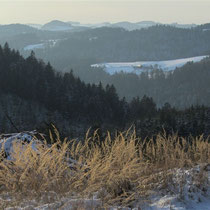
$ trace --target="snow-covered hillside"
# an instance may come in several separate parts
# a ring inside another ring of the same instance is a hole
[[[174,60],[160,61],[145,61],[135,62],[109,63],[105,63],[95,64],[91,65],[91,67],[96,68],[103,68],[108,74],[113,75],[113,74],[121,72],[126,73],[134,73],[138,75],[139,75],[143,72],[149,72],[155,69],[162,69],[164,72],[173,71],[177,68],[182,66],[189,62],[199,62],[203,59],[207,57],[206,55],[204,56],[200,56],[188,58],[178,59]]]

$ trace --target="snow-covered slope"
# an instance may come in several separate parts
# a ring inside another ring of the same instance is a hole
[[[51,40],[46,40],[42,43],[36,44],[32,44],[28,45],[23,48],[24,51],[29,51],[39,49],[49,48],[49,47],[51,48],[55,46],[56,44],[57,43],[62,40],[65,40],[63,39],[49,39]]]
[[[155,69],[161,69],[165,72],[172,71],[179,67],[181,67],[187,63],[190,62],[198,62],[207,57],[206,55],[204,56],[200,56],[188,58],[178,59],[174,60],[160,61],[144,61],[136,62],[108,63],[95,64],[91,65],[91,67],[98,68],[102,68],[108,73],[111,75],[121,72],[128,73],[134,73],[138,75],[139,75],[143,72],[149,72]]]
[[[24,48],[25,51],[29,51],[37,49],[43,49],[45,47],[44,43],[39,43],[41,44],[34,44],[28,45],[25,47]]]
[[[175,209],[178,210],[210,210],[210,164],[202,164],[190,169],[175,169],[171,171],[173,175],[172,179],[167,188],[159,190],[157,189],[153,189],[157,192],[149,199],[151,199],[150,203],[146,204],[142,209],[149,210],[158,210],[156,209],[165,210]],[[207,179],[201,179],[201,177],[205,178]]]

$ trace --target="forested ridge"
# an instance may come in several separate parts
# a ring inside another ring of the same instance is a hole
[[[208,55],[210,52],[210,39],[209,37],[210,31],[205,31],[200,27],[189,29],[182,29],[170,26],[158,25],[145,29],[130,31],[120,28],[110,28],[106,27],[94,29],[68,34],[65,39],[58,43],[55,47],[42,50],[37,50],[37,56],[47,60],[52,61],[52,64],[62,69],[70,65],[76,65],[78,59],[82,62],[93,61],[98,63],[103,62],[126,62],[141,61],[162,60],[166,60],[203,55]]]
[[[161,71],[155,74],[155,78],[150,79],[148,75],[144,74],[139,77],[134,74],[121,74],[109,75],[101,69],[94,69],[90,68],[91,64],[103,62],[118,62],[162,60],[177,59],[195,56],[210,54],[210,37],[209,24],[205,24],[191,29],[181,29],[170,26],[160,25],[144,29],[133,31],[127,31],[121,28],[106,28],[106,27],[68,34],[66,34],[66,38],[60,41],[53,48],[39,49],[35,50],[36,56],[50,62],[58,71],[64,72],[73,69],[75,75],[79,76],[79,78],[87,83],[99,84],[100,81],[104,87],[108,84],[114,85],[120,98],[126,97],[129,102],[134,97],[138,97],[142,98],[145,94],[153,98],[158,107],[162,106],[167,102],[180,109],[186,108],[192,105],[210,105],[208,80],[210,80],[209,71],[209,59],[197,64],[188,64],[172,73],[166,78]]]
[[[95,121],[99,120],[113,122],[117,119],[121,121],[120,117],[122,110],[121,102],[117,95],[114,87],[107,85],[105,90],[100,83],[98,86],[94,85],[87,85],[78,78],[75,77],[71,71],[67,73],[62,74],[55,71],[50,64],[44,64],[43,61],[36,59],[33,51],[30,56],[26,59],[19,55],[19,51],[10,50],[7,44],[5,44],[4,49],[0,48],[0,69],[1,67],[0,76],[1,93],[15,95],[25,100],[29,100],[41,104],[49,110],[53,112],[58,111],[65,117],[68,119],[76,120]]]
[[[210,118],[210,109],[206,106],[192,106],[184,110],[177,110],[167,103],[161,108],[157,107],[153,99],[144,95],[142,98],[137,97],[128,102],[124,98],[120,100],[113,85],[107,85],[104,89],[101,83],[97,85],[86,84],[73,75],[72,71],[61,73],[55,71],[49,63],[45,64],[42,60],[38,60],[33,53],[26,59],[21,56],[18,51],[11,50],[7,44],[0,48],[0,127],[1,132],[5,132],[18,131],[14,129],[22,130],[43,129],[43,126],[53,123],[67,135],[79,135],[89,127],[101,128],[103,131],[108,128],[115,129],[124,129],[132,125],[136,126],[137,132],[141,137],[151,136],[164,130],[168,133],[177,132],[181,135],[186,136],[190,135],[209,134]],[[206,62],[199,64],[206,66]]]
[[[161,70],[155,70],[150,73],[143,73],[139,76],[134,74],[119,73],[111,76],[106,74],[103,76],[101,80],[103,84],[114,84],[118,93],[120,97],[126,97],[126,99],[130,101],[134,97],[142,97],[146,94],[147,96],[152,97],[158,106],[159,107],[163,106],[167,101],[173,106],[180,109],[188,108],[192,105],[203,105],[210,106],[210,88],[209,84],[210,78],[210,59],[207,58],[198,63],[191,62],[187,64],[180,68],[178,68],[174,71],[165,73]],[[95,82],[99,79],[97,78]]]

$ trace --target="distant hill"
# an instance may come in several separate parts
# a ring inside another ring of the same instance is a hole
[[[20,34],[32,33],[36,31],[36,29],[27,25],[21,24],[11,24],[7,25],[0,25],[0,38],[3,37],[9,37],[14,36]]]
[[[91,29],[76,33],[71,33],[66,39],[62,40],[53,48],[37,51],[36,55],[41,58],[48,60],[59,69],[74,68],[77,72],[78,67],[86,62],[86,66],[97,63],[124,62],[149,61],[159,61],[193,57],[197,56],[210,55],[210,37],[208,33],[203,31],[196,27],[191,29],[185,29],[162,25],[157,25],[139,30],[130,31],[120,28],[112,28],[106,27]]]
[[[45,24],[41,27],[42,30],[57,31],[67,31],[72,29],[72,25],[70,23],[66,23],[58,20],[54,20],[50,22]]]
[[[136,23],[137,24],[141,24],[144,25],[142,24],[147,25],[156,25],[157,23],[158,22],[150,21],[141,21]]]
[[[148,21],[132,22],[125,21],[113,23],[108,22],[93,24],[82,24],[78,22],[74,22],[70,21],[67,23],[69,23],[75,26],[83,26],[91,28],[109,27],[114,28],[122,28],[129,31],[138,30],[142,29],[143,28],[147,28],[158,25],[166,25],[175,27],[180,28],[192,28],[198,26],[195,24],[180,24],[176,23],[168,24],[164,24],[157,22],[152,21]]]
[[[38,24],[28,23],[30,24],[26,24],[29,26],[37,29],[42,29],[40,28],[44,25]]]
[[[207,24],[203,24],[199,26],[197,26],[197,28],[205,32],[208,31],[210,31],[210,23],[205,23]]]
[[[183,28],[188,29],[193,28],[198,26],[195,24],[183,24],[173,23],[168,25],[179,28]]]
[[[81,22],[73,21],[68,21],[67,23],[71,24],[72,25],[79,25],[80,23]]]
[[[121,22],[115,23],[110,25],[110,27],[116,27],[125,29],[129,31],[135,30],[139,30],[143,28],[147,28],[150,27],[160,24],[161,23],[157,23],[152,21],[143,21],[141,22],[136,23],[126,22]]]
[[[21,24],[0,25],[0,44],[4,45],[7,41],[9,43],[11,47],[16,49],[18,50],[22,50],[26,48],[28,49],[28,46],[35,46],[39,44],[45,44],[45,46],[51,46],[59,40],[65,39],[69,36],[69,32],[73,32],[85,30],[86,29],[85,27],[77,26],[72,27],[68,24],[62,23],[56,21],[45,25],[47,26],[46,27],[46,31],[41,29],[43,26],[39,24],[25,24],[27,25]],[[66,25],[67,25],[70,30],[66,30]],[[47,30],[47,28],[50,29],[50,26],[52,30]],[[57,28],[59,24],[61,28]],[[53,30],[53,26],[55,26],[54,29],[56,30]]]
[[[168,24],[163,24],[158,22],[150,21],[142,21],[134,23],[135,22],[130,22],[126,21],[113,23],[107,22],[98,23],[94,24],[83,24],[79,22],[72,21],[64,22],[58,20],[54,20],[48,23],[47,23],[41,27],[41,29],[46,30],[55,31],[70,30],[75,26],[79,27],[96,28],[105,27],[118,28],[122,28],[129,31],[138,30],[142,29],[143,28],[148,28],[157,25],[166,25],[175,27],[180,28],[191,28],[196,27],[196,24],[180,24],[176,23]],[[37,27],[35,24],[34,27]]]

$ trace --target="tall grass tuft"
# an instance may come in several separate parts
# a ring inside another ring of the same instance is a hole
[[[0,162],[0,186],[2,191],[13,192],[19,192],[23,194],[34,193],[40,193],[46,191],[53,191],[59,193],[71,193],[79,196],[90,197],[96,194],[106,206],[116,203],[123,205],[131,205],[134,201],[140,197],[145,199],[149,195],[162,183],[162,187],[166,186],[171,176],[172,170],[178,168],[191,168],[199,164],[210,164],[210,142],[202,136],[195,138],[184,139],[176,135],[169,136],[158,134],[155,139],[141,139],[137,137],[135,131],[128,130],[128,131],[116,134],[113,138],[109,132],[103,140],[101,140],[96,130],[92,137],[87,134],[84,141],[73,140],[69,141],[66,140],[61,141],[58,132],[55,138],[51,135],[52,144],[49,145],[44,141],[37,143],[35,150],[32,146],[32,143],[24,145],[18,142],[14,142],[13,147],[13,152],[10,160],[4,160]]]
[[[37,141],[34,146],[32,142],[28,144],[17,141],[14,141],[13,146],[13,151],[10,156],[10,159],[6,159],[0,162],[0,186],[2,186],[2,189],[6,190],[10,192],[22,192],[26,194],[31,193],[38,193],[42,191],[49,191],[64,192],[69,191],[69,177],[70,179],[69,167],[66,161],[66,153],[69,148],[69,144],[66,140],[62,143],[58,141],[50,146],[44,140],[43,142]]]

